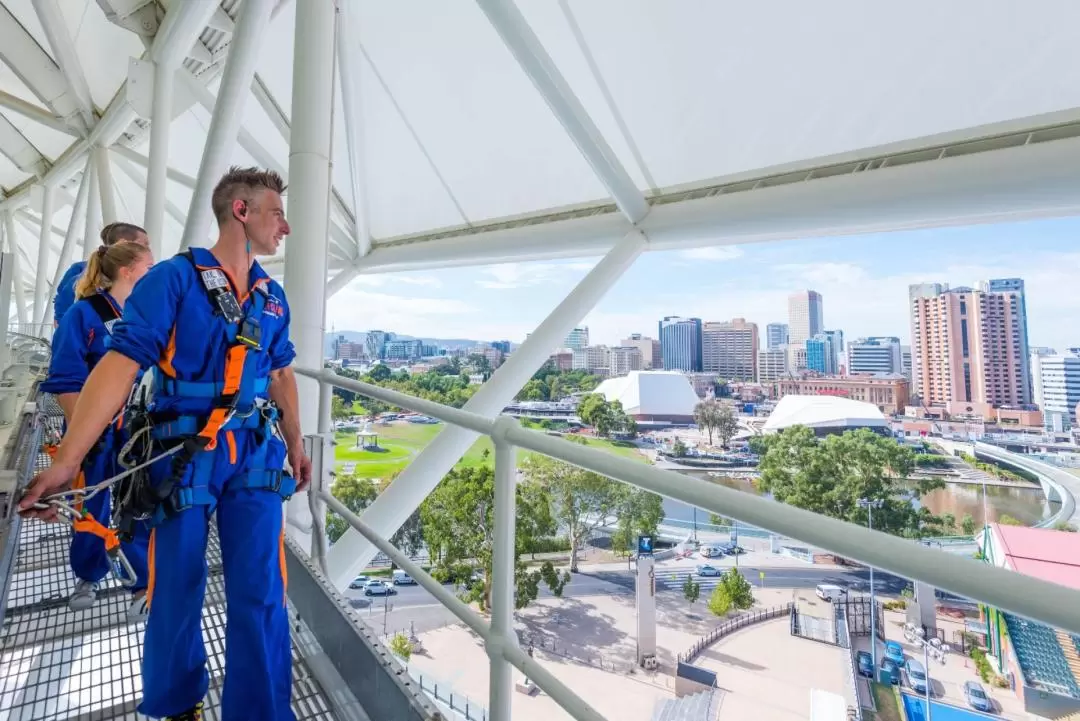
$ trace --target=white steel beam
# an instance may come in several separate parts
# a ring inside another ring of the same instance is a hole
[[[30,214],[24,209],[14,211],[15,220],[36,237],[41,235],[42,224],[39,218]],[[56,242],[54,237],[57,236],[63,237],[65,233],[63,229],[53,224],[50,229],[50,250],[58,254],[62,248],[61,243]],[[54,213],[56,211],[54,195]]]
[[[35,95],[55,113],[65,118],[71,118],[81,113],[83,109],[77,96],[72,93],[61,69],[8,9],[0,2],[0,57]]]
[[[115,187],[112,176],[110,159],[107,147],[101,146],[95,146],[92,151],[95,163],[100,197],[102,220],[104,226],[118,221],[119,217],[117,211],[115,193]]]
[[[0,374],[4,373],[9,367],[11,346],[7,338],[7,333],[11,318],[11,306],[13,289],[16,279],[14,275],[14,254],[6,251],[0,242],[0,320],[3,324],[0,330],[5,340],[0,344]],[[0,226],[0,238],[4,235]]]
[[[635,230],[628,233],[581,281],[465,405],[465,409],[491,418],[500,413],[535,372],[563,342],[566,336],[622,276],[646,247],[646,238],[640,231]],[[412,461],[391,485],[364,511],[363,520],[384,537],[391,537],[475,441],[479,434],[461,427],[447,425]],[[351,529],[329,549],[328,560],[331,581],[341,589],[375,556],[375,547],[357,532]]]
[[[71,263],[71,259],[76,241],[77,230],[81,227],[85,230],[84,218],[89,187],[90,167],[93,161],[88,159],[86,168],[80,181],[79,187],[66,232],[51,285],[51,290],[46,301],[42,322],[45,322],[52,311],[55,292],[63,275]]]
[[[117,144],[111,147],[110,151],[119,157],[131,161],[145,169],[149,168],[150,162],[148,157],[137,152],[126,146]],[[196,179],[193,177],[173,168],[168,168],[166,175],[167,179],[180,184],[190,189],[194,189],[196,185]]]
[[[288,197],[288,213],[293,230],[285,249],[284,287],[291,297],[291,338],[297,350],[296,364],[321,367],[325,320],[325,290],[329,217],[334,75],[335,8],[333,2],[307,2],[296,16],[295,29],[292,112],[293,123],[290,146],[289,167],[292,184]],[[305,492],[292,497],[287,508],[290,535],[305,548],[309,547],[312,522],[309,501]],[[300,420],[302,429],[315,430],[318,425],[318,384],[310,379],[298,377],[300,388]]]
[[[83,252],[83,260],[89,260],[92,254],[100,244],[100,231],[104,224],[101,220],[100,197],[98,186],[98,179],[96,163],[91,155],[88,167],[88,193],[84,231]],[[78,219],[73,218],[73,223]]]
[[[28,310],[25,296],[24,279],[22,273],[22,265],[21,252],[14,222],[13,211],[9,210],[0,214],[5,225],[5,235],[7,244],[12,256],[14,272],[14,296],[16,307],[16,315],[21,329],[26,327],[28,320]]]
[[[46,160],[42,155],[14,124],[0,113],[0,153],[8,159],[23,172],[40,177],[44,176],[47,171],[48,165]]]
[[[42,187],[41,230],[39,241],[35,279],[34,318],[36,324],[42,324],[44,317],[45,298],[48,292],[47,275],[51,238],[55,191],[51,186],[47,185]]]
[[[270,120],[287,144],[290,140],[290,126],[286,115],[268,88],[257,72],[252,83],[252,93]]]
[[[202,244],[206,242],[211,219],[210,197],[214,186],[228,165],[231,148],[236,141],[262,38],[268,26],[274,0],[247,0],[241,8],[212,117],[196,183],[181,244],[182,251],[194,244]],[[198,83],[192,83],[192,87],[198,87]]]
[[[739,178],[740,187],[657,203],[640,226],[649,236],[649,250],[673,250],[713,246],[1056,217],[1080,214],[1080,178],[1073,171],[1080,162],[1080,138],[1070,138],[857,172],[851,172],[773,186],[764,180],[757,189],[748,189],[752,182]],[[371,254],[357,261],[360,274],[595,256],[602,255],[630,227],[620,213],[600,209],[591,213],[566,213],[569,218],[506,224],[505,228],[460,233],[432,233],[432,241],[416,237],[400,243],[376,244]]]
[[[569,85],[513,0],[477,0],[478,4],[506,45],[538,90],[626,217],[633,223],[639,223],[650,212],[648,203]]]
[[[124,157],[117,156],[113,160],[122,173],[140,185],[146,183],[146,175],[138,170],[133,163],[128,162]],[[165,212],[182,226],[186,221],[186,217],[183,210],[170,201],[166,196],[164,207]],[[155,258],[163,257],[155,253]]]
[[[367,255],[371,249],[371,238],[369,230],[366,185],[366,164],[364,160],[364,143],[360,80],[360,70],[361,54],[356,39],[359,35],[359,11],[356,3],[344,2],[340,4],[341,17],[339,21],[337,43],[339,76],[345,121],[346,139],[348,147],[354,222],[354,234],[358,258]]]
[[[0,91],[0,107],[17,113],[29,119],[47,126],[55,130],[73,137],[79,137],[79,133],[62,118],[45,108],[40,107],[23,99],[6,92]]]
[[[92,127],[95,122],[92,96],[80,61],[77,55],[74,42],[57,0],[33,0],[34,9],[46,35],[47,40],[57,61],[67,88],[77,105],[82,122],[87,128]]]

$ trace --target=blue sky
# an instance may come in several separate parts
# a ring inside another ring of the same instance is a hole
[[[1040,221],[757,244],[644,254],[585,320],[594,343],[615,343],[633,331],[655,336],[657,320],[664,315],[698,316],[705,320],[727,320],[740,316],[760,324],[786,320],[788,293],[809,287],[823,294],[825,327],[842,329],[848,339],[866,335],[909,335],[906,311],[908,284],[938,280],[958,287],[992,277],[1023,277],[1027,284],[1030,343],[1055,347],[1080,346],[1080,217]],[[382,329],[416,336],[522,340],[595,263],[595,258],[560,262],[542,262],[361,277],[328,302],[328,324],[340,330]]]

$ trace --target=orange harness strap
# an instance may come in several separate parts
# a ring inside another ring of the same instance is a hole
[[[236,394],[239,393],[248,346],[241,344],[230,346],[227,352],[224,375],[224,384],[222,392],[222,398],[235,400]],[[206,441],[206,450],[213,450],[217,445],[217,437],[219,432],[232,416],[234,402],[226,406],[213,409],[204,428],[199,432],[198,436]]]
[[[82,517],[73,520],[73,527],[75,532],[85,532],[102,538],[107,552],[112,553],[121,545],[116,532],[97,521],[91,514],[83,512]]]

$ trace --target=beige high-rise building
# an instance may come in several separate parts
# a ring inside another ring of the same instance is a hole
[[[729,322],[707,322],[703,324],[702,337],[702,364],[703,372],[717,374],[721,379],[730,380],[755,381],[757,377],[757,361],[759,345],[758,329],[757,325],[742,318],[736,318]]]
[[[775,382],[788,376],[787,351],[783,348],[762,350],[758,355],[758,382],[763,384]]]
[[[821,294],[812,290],[805,290],[789,294],[788,303],[789,322],[788,345],[803,346],[807,340],[812,338],[824,331],[823,314],[823,300]]]
[[[624,347],[635,347],[639,348],[642,358],[642,370],[661,369],[663,364],[662,361],[661,346],[658,340],[646,337],[639,333],[634,333],[628,338],[621,341],[620,345]]]
[[[951,289],[945,284],[930,283],[909,286],[912,340],[911,351],[913,390],[926,406],[939,406],[954,402],[986,403],[994,407],[1015,406],[1028,402],[1023,335],[1026,323],[1022,297],[1010,291],[989,291],[963,287]]]
[[[636,346],[618,346],[610,349],[609,362],[609,375],[614,377],[626,375],[632,371],[638,371],[642,370],[643,360],[640,348]]]

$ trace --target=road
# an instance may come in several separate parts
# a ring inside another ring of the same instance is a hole
[[[355,612],[379,634],[408,630],[411,624],[418,633],[455,623],[457,619],[429,593],[419,585],[397,586],[398,594],[388,597],[365,597],[362,591],[349,589],[344,592]],[[813,588],[820,583],[830,583],[861,592],[869,592],[869,571],[865,569],[848,570],[835,568],[796,567],[788,568],[740,566],[740,570],[755,587],[762,583],[759,573],[764,572],[765,587],[801,589]],[[632,594],[636,577],[627,570],[616,570],[575,573],[563,593],[563,597],[577,597],[601,594]],[[690,569],[667,569],[660,567],[656,574],[658,590],[678,591]],[[897,595],[910,584],[902,578],[875,571],[875,592],[884,595]],[[717,579],[696,577],[704,594],[715,585]],[[552,597],[550,591],[541,583],[540,598]]]

